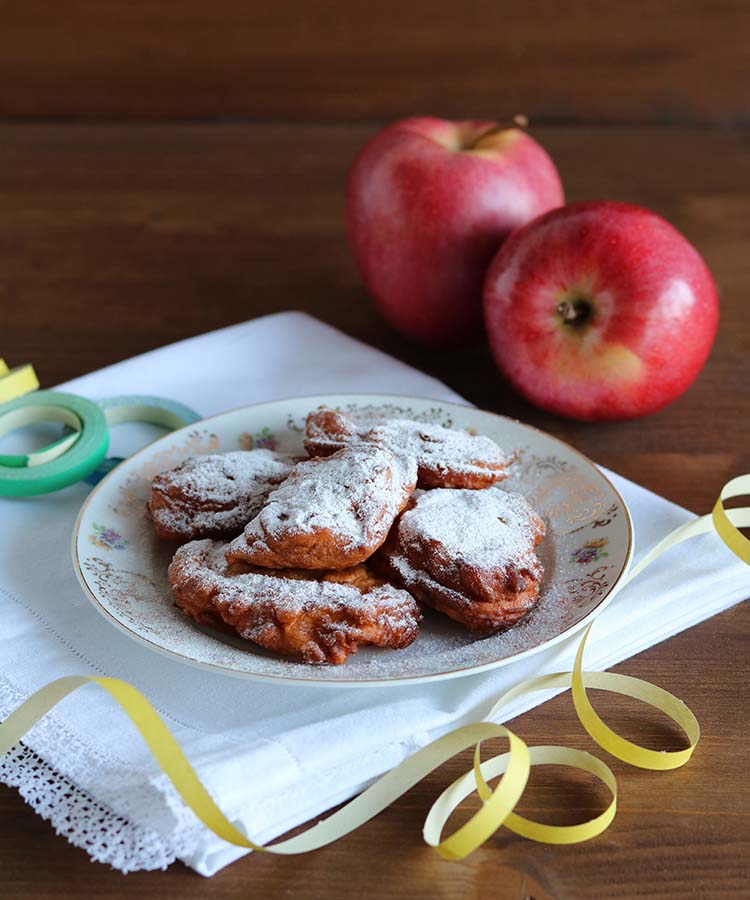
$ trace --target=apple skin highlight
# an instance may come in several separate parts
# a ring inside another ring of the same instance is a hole
[[[715,284],[700,254],[673,226],[649,210],[613,201],[594,201],[567,205],[547,213],[515,232],[500,248],[487,273],[484,289],[485,322],[493,355],[502,374],[532,403],[561,416],[586,421],[619,420],[642,416],[662,408],[683,393],[695,379],[707,359],[718,328],[719,308]]]
[[[492,122],[479,120],[455,121],[421,117],[397,121],[376,134],[363,148],[353,163],[347,187],[347,230],[354,257],[370,294],[387,321],[405,337],[430,345],[456,345],[480,338],[482,331],[482,286],[485,273],[498,247],[512,230],[565,201],[556,167],[544,149],[519,127],[501,128]]]

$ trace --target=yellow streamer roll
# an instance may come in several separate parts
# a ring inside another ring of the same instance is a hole
[[[0,404],[9,401],[33,391],[39,388],[39,382],[32,365],[26,365],[9,370],[3,361],[0,370]]]
[[[473,767],[442,792],[428,813],[423,830],[424,840],[447,859],[462,859],[481,845],[502,825],[525,838],[549,844],[569,844],[588,840],[602,833],[614,819],[617,806],[617,783],[607,764],[587,752],[559,746],[530,747],[504,726],[491,721],[512,700],[536,691],[571,687],[574,706],[584,728],[601,748],[631,765],[652,770],[669,770],[686,764],[699,740],[699,725],[693,713],[677,697],[645,681],[611,672],[584,672],[583,663],[584,648],[592,627],[588,627],[577,650],[573,671],[542,676],[522,682],[497,700],[484,721],[455,729],[409,757],[334,814],[294,837],[263,848],[247,838],[226,818],[210,796],[163,720],[140,692],[128,683],[115,678],[80,676],[61,677],[37,691],[0,724],[0,756],[4,755],[55,705],[78,688],[93,681],[108,692],[129,717],[184,801],[210,831],[232,844],[258,851],[287,855],[306,852],[325,846],[360,827],[442,764],[469,747],[475,747]],[[528,781],[531,765],[567,765],[594,775],[610,789],[613,799],[604,811],[587,822],[571,826],[557,826],[531,821],[514,812]],[[592,707],[585,688],[603,689],[636,698],[664,712],[684,730],[690,744],[687,749],[671,752],[652,751],[623,738],[607,726]],[[737,529],[750,525],[750,508],[724,510],[723,499],[750,493],[750,475],[743,475],[725,484],[712,514],[698,518],[673,532],[644,557],[622,584],[628,583],[654,560],[682,541],[714,530],[731,551],[745,562],[750,562],[750,542]],[[441,834],[453,810],[474,790],[482,800],[482,807],[454,833],[443,839]],[[480,752],[481,743],[494,738],[507,738],[510,750],[482,762]],[[487,779],[503,775],[497,787],[490,789]]]

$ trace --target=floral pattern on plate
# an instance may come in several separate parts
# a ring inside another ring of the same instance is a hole
[[[93,522],[91,531],[88,537],[91,544],[102,549],[109,550],[125,550],[129,542],[115,529]]]

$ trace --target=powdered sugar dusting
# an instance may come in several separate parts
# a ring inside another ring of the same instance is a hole
[[[352,583],[298,577],[286,577],[258,572],[233,573],[224,560],[225,545],[200,541],[189,543],[178,550],[169,569],[169,575],[177,603],[187,614],[199,620],[215,622],[217,616],[245,639],[287,655],[300,656],[307,663],[342,662],[362,644],[375,644],[383,647],[402,648],[414,641],[421,616],[417,604],[407,592],[371,579],[362,590]]]
[[[466,606],[472,602],[469,598],[439,583],[425,571],[414,568],[404,556],[395,554],[389,558],[390,565],[405,585],[412,588],[421,587],[431,592],[441,593],[450,598],[454,606],[459,607]]]
[[[149,509],[157,529],[170,536],[187,539],[224,534],[228,536],[241,530],[248,521],[255,516],[271,490],[286,478],[294,465],[291,459],[267,449],[250,450],[191,457],[177,468],[161,474],[154,479]]]
[[[283,540],[286,535],[313,534],[326,530],[337,536],[343,549],[356,549],[379,544],[416,484],[416,462],[408,457],[396,457],[386,449],[365,444],[358,444],[340,451],[329,457],[299,463],[285,482],[270,495],[266,504],[256,518],[248,524],[243,535],[231,545],[230,552],[240,553],[248,543],[266,546],[269,540]]]
[[[349,415],[336,409],[320,407],[308,415],[305,425],[305,446],[312,456],[326,455],[337,449],[365,441],[385,447],[395,453],[414,457],[417,461],[420,485],[434,487],[457,487],[480,488],[505,477],[505,471],[512,461],[491,438],[459,429],[445,427],[441,424],[403,418]]]
[[[414,506],[403,513],[397,526],[401,544],[415,543],[420,546],[438,545],[441,557],[446,556],[449,561],[487,570],[533,561],[533,550],[541,523],[535,513],[521,494],[492,487],[480,491],[440,489],[425,492],[418,497]]]
[[[254,484],[285,478],[294,464],[289,458],[267,449],[248,450],[204,455],[189,458],[179,467],[171,472],[171,482],[179,485],[182,493],[187,499],[210,502],[218,505],[232,502],[237,493],[247,486],[250,490]]]
[[[492,468],[503,469],[509,465],[510,460],[492,439],[479,435],[473,435],[461,430],[445,428],[441,425],[418,422],[406,419],[394,419],[364,432],[364,439],[387,447],[393,451],[414,456],[420,465],[431,468],[442,474],[451,471],[469,474],[486,474],[486,470]]]
[[[185,574],[192,579],[199,590],[214,592],[214,606],[230,605],[236,608],[270,602],[278,613],[296,616],[321,606],[344,609],[374,618],[386,616],[392,626],[403,624],[407,617],[413,619],[416,613],[416,605],[412,597],[405,591],[388,584],[377,586],[364,593],[349,584],[315,579],[310,572],[310,579],[290,578],[251,572],[229,575],[225,555],[226,545],[220,542],[204,540],[187,543],[176,552],[175,560],[184,566]]]

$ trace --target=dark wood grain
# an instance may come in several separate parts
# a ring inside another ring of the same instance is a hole
[[[573,443],[597,460],[694,509],[708,508],[720,480],[750,465],[750,416],[736,413],[747,401],[746,380],[750,370],[750,327],[747,322],[747,211],[750,192],[750,141],[746,135],[695,130],[551,128],[535,132],[557,160],[570,199],[606,197],[649,205],[674,223],[699,248],[714,272],[722,299],[722,326],[710,361],[692,388],[669,408],[642,421],[603,426],[567,422],[532,408],[502,383],[483,342],[460,352],[432,351],[408,343],[387,329],[367,297],[348,252],[343,225],[343,186],[350,159],[373,130],[365,126],[151,126],[21,126],[0,128],[0,331],[8,364],[32,360],[47,385],[180,338],[280,309],[300,308],[443,379],[477,405],[526,420]],[[731,423],[731,441],[721,424]],[[701,477],[711,467],[714,480]]]
[[[529,407],[500,380],[482,343],[459,352],[429,351],[405,342],[386,329],[363,291],[347,250],[342,219],[342,188],[349,160],[371,131],[369,126],[236,125],[219,126],[25,125],[0,127],[0,351],[11,365],[32,360],[46,386],[176,339],[275,310],[298,307],[443,379],[476,404],[524,419],[569,441],[591,456],[691,509],[705,511],[725,478],[750,468],[750,431],[747,215],[750,187],[749,139],[743,133],[661,128],[545,128],[536,133],[558,161],[570,199],[603,196],[643,203],[665,215],[695,243],[712,267],[721,291],[722,325],[712,357],[695,385],[670,408],[638,422],[601,426],[566,422]],[[421,821],[432,799],[469,761],[452,762],[359,832],[329,848],[298,860],[248,857],[207,882],[177,864],[166,873],[136,873],[127,877],[90,862],[29,811],[13,791],[0,790],[0,851],[4,896],[16,898],[148,897],[170,892],[185,898],[295,897],[334,900],[355,894],[417,898],[665,898],[746,896],[750,871],[750,791],[747,744],[750,611],[745,604],[616,667],[660,684],[684,698],[702,721],[703,739],[693,761],[683,770],[659,775],[613,764],[621,786],[620,811],[610,831],[589,845],[555,848],[538,846],[501,831],[485,847],[460,864],[441,861],[420,840]],[[522,806],[526,814],[557,822],[579,821],[602,807],[599,789],[558,772],[536,775]],[[568,698],[562,697],[518,719],[515,728],[531,743],[554,741],[594,750],[577,723]],[[641,709],[606,699],[607,714],[631,737],[644,734],[654,747],[680,747],[680,737]]]
[[[750,7],[745,0],[571,0],[563,4],[556,0],[382,0],[376,2],[329,0],[288,0],[282,3],[185,0],[174,2],[103,0],[26,0],[2,5],[0,36],[0,116],[29,118],[158,119],[242,117],[302,121],[371,120],[423,112],[455,116],[508,116],[520,111],[546,121],[580,121],[686,123],[699,121],[720,124],[747,122],[750,117],[750,75],[746,53],[750,29]]]

